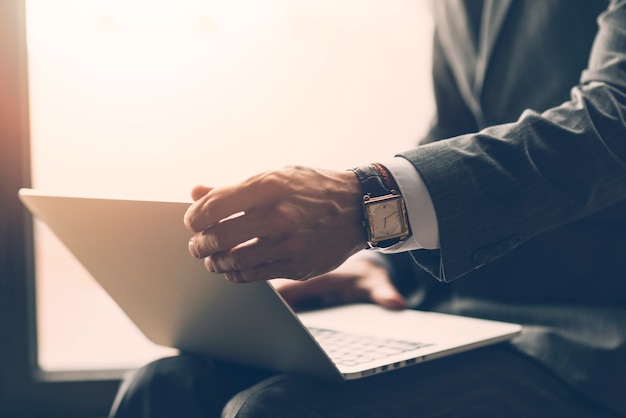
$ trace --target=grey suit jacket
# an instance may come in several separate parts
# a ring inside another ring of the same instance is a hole
[[[626,414],[626,1],[547,0],[486,0],[477,13],[460,0],[434,2],[436,21],[433,62],[437,117],[423,145],[399,155],[411,161],[424,179],[433,200],[439,226],[440,251],[419,250],[412,254],[422,269],[449,285],[430,283],[431,303],[423,305],[432,309],[524,323],[524,332],[513,345],[537,359],[584,393]]]

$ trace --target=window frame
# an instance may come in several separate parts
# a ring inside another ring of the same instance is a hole
[[[30,142],[25,0],[2,0],[0,4],[0,362],[0,416],[21,417],[99,417],[106,416],[116,392],[124,370],[93,370],[62,372],[44,372],[37,365],[37,336],[33,231],[32,218],[18,199],[18,189],[30,186]]]

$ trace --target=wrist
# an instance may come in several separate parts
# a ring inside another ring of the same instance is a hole
[[[346,193],[347,199],[343,207],[347,213],[349,221],[347,223],[350,237],[353,244],[354,253],[362,250],[368,247],[368,236],[366,232],[363,228],[363,195],[360,182],[355,173],[350,170],[341,173],[343,183],[346,187]]]
[[[367,237],[366,242],[370,248],[388,248],[406,239],[411,234],[404,200],[393,177],[385,167],[377,163],[365,166],[361,166],[351,169],[359,180],[362,197],[362,225]]]

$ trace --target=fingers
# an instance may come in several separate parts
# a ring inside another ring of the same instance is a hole
[[[249,241],[224,251],[214,253],[204,259],[205,267],[212,272],[223,273],[227,279],[239,283],[278,278],[290,278],[304,280],[316,276],[315,269],[315,262],[310,260],[302,260],[290,257],[293,244],[286,240],[273,241],[269,239],[255,238]]]
[[[189,251],[195,258],[202,258],[210,256],[215,253],[229,249],[259,236],[263,232],[259,228],[259,224],[253,214],[241,214],[225,219],[210,226],[193,236],[189,242]]]
[[[291,267],[288,262],[280,261],[276,261],[268,263],[262,264],[249,269],[243,269],[233,270],[223,273],[226,279],[234,283],[246,283],[258,281],[264,281],[277,278],[290,276],[289,270],[290,272]],[[205,265],[211,261],[205,260]],[[284,274],[280,272],[285,272]]]
[[[366,302],[375,303],[388,309],[397,310],[407,308],[407,301],[398,291],[390,280],[386,269],[368,261],[351,259],[337,269],[329,273],[304,281],[298,281],[281,279],[272,281],[272,283],[289,305],[296,309],[303,309],[359,302]]]
[[[235,254],[242,259],[246,257],[246,264],[213,263],[216,271],[225,272],[236,268],[253,267],[264,262],[286,258],[294,250],[301,247],[292,240],[289,244],[286,235],[298,229],[290,220],[296,215],[294,208],[284,205],[259,208],[254,208],[245,213],[240,213],[219,221],[193,236],[189,242],[189,251],[195,258],[202,258],[216,255],[213,260],[232,258]],[[230,249],[234,250],[226,252]]]
[[[364,242],[363,228],[361,222],[361,196],[360,185],[353,173],[316,170],[302,167],[287,167],[258,175],[234,186],[215,188],[200,186],[193,189],[192,196],[195,201],[188,209],[184,218],[186,227],[196,234],[189,240],[189,251],[194,257],[204,258],[207,269],[225,274],[228,279],[238,282],[265,280],[278,277],[287,277],[297,279],[307,279],[334,269],[348,257],[363,248]]]
[[[395,310],[407,308],[407,302],[392,282],[386,269],[376,264],[366,260],[358,260],[361,266],[367,266],[368,273],[361,282],[361,286],[367,293],[367,299],[372,302],[387,308]]]
[[[281,251],[276,249],[277,245],[261,242],[263,239],[256,238],[224,251],[216,252],[209,256],[204,257],[205,267],[212,272],[228,273],[240,270],[250,270],[259,268],[264,265],[281,261],[273,257]],[[279,267],[276,263],[273,268]]]
[[[212,189],[200,197],[205,188],[197,188],[192,191],[192,196],[199,196],[186,212],[184,219],[185,225],[189,231],[198,233],[221,220],[239,212],[246,212],[252,208],[262,206],[269,202],[275,201],[276,184],[284,184],[287,179],[281,179],[281,172],[271,172],[255,176],[240,184]]]

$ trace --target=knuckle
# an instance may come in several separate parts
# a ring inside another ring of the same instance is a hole
[[[224,249],[224,238],[217,227],[211,227],[206,229],[202,233],[202,246],[205,251],[212,252],[218,251]]]
[[[209,219],[212,211],[213,200],[208,198],[194,203],[189,207],[184,216],[184,224],[189,231],[199,233],[209,226],[207,223],[207,219]]]
[[[244,257],[238,250],[227,251],[217,252],[206,258],[205,262],[206,268],[210,271],[222,273],[226,273],[230,275],[238,274],[243,268],[243,263]]]
[[[233,270],[240,270],[242,269],[244,265],[245,255],[244,255],[242,250],[238,249],[229,252],[229,267]]]
[[[189,241],[188,244],[188,248],[189,252],[192,256],[196,258],[200,258],[201,257],[201,253],[199,251],[198,246],[198,242],[197,237],[193,236]]]
[[[285,185],[289,185],[292,181],[292,167],[285,167],[281,169],[268,171],[260,175],[254,179],[263,190],[267,193],[275,194],[276,193],[281,193],[284,189]]]
[[[214,262],[213,257],[207,257],[204,259],[204,263],[206,270],[208,270],[210,272],[217,272],[218,270]]]
[[[193,232],[201,232],[197,230],[195,219],[195,215],[194,213],[191,209],[189,210],[188,210],[184,217],[184,224],[188,231]]]
[[[277,192],[279,186],[282,182],[280,176],[276,171],[271,171],[273,172],[268,172],[263,175],[260,179],[260,186],[269,193],[273,193]]]

